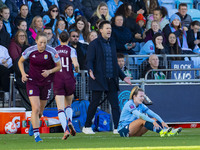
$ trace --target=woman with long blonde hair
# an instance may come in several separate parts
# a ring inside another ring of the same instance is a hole
[[[37,44],[35,43],[35,39],[37,35],[37,34],[39,31],[43,31],[44,27],[42,17],[40,16],[35,16],[33,19],[29,29],[28,30],[29,44],[32,45]]]
[[[90,20],[91,26],[95,26],[96,22],[98,19],[102,19],[110,21],[111,17],[109,14],[109,12],[107,4],[105,2],[101,2],[98,6],[91,19]]]

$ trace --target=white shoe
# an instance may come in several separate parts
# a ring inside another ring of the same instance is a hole
[[[114,134],[119,134],[116,128],[115,130],[114,128],[113,133]]]
[[[95,134],[95,133],[92,129],[91,127],[83,127],[82,132],[86,134]]]

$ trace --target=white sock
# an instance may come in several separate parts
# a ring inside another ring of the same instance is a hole
[[[58,112],[58,116],[62,126],[64,133],[66,131],[67,125],[66,115],[64,111],[65,110],[59,110]]]
[[[71,106],[67,106],[65,109],[66,115],[67,115],[67,119],[71,121],[72,123],[72,114],[73,114]]]
[[[40,135],[39,130],[39,128],[33,128],[34,136],[35,138]]]

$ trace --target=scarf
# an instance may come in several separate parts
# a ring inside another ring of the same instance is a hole
[[[187,48],[188,50],[187,37],[186,39],[187,35],[187,34],[184,30],[183,33],[183,42],[181,47],[181,43],[179,37],[177,37],[178,44],[182,49]],[[177,30],[169,24],[171,31],[174,32]]]

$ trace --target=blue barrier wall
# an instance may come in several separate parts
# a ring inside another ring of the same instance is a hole
[[[183,84],[171,85],[161,85],[155,84],[157,85],[145,85],[145,92],[153,102],[153,105],[147,106],[162,117],[164,121],[169,122],[200,122],[200,85]],[[126,92],[123,93],[123,91],[132,91],[130,90],[134,87],[132,86],[121,85],[120,87],[119,98],[119,102],[125,101],[126,98],[128,98]],[[125,95],[124,98],[122,95]]]

